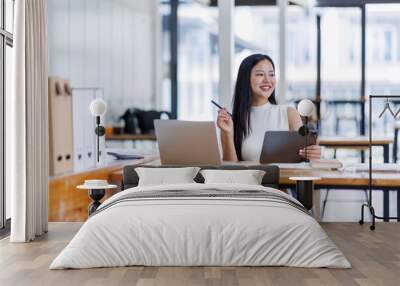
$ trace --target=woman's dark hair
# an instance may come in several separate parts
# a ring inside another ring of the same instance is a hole
[[[233,113],[232,111],[234,127],[234,143],[237,156],[239,160],[242,160],[242,154],[241,149],[243,140],[247,137],[250,132],[250,115],[252,99],[252,95],[250,79],[252,68],[263,60],[268,60],[272,65],[275,71],[275,67],[273,61],[269,56],[261,54],[254,54],[245,58],[241,63],[238,72],[235,88],[233,102]],[[275,89],[268,99],[271,104],[276,104],[275,93]]]

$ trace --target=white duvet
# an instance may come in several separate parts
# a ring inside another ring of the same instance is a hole
[[[260,186],[231,184],[182,184],[132,188],[119,193],[105,201],[100,207],[105,209],[89,218],[72,240],[50,265],[50,269],[106,267],[136,265],[155,266],[266,266],[318,267],[351,268],[350,264],[316,221],[309,215],[290,205],[256,198],[237,198],[233,197],[219,198],[157,198],[118,202],[113,204],[119,198],[133,192],[176,190],[200,190],[214,188],[221,190],[260,190],[295,200],[281,191]]]

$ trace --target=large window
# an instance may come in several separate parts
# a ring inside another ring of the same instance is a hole
[[[159,107],[163,110],[171,111],[172,107],[171,106],[171,72],[170,68],[171,56],[171,29],[170,25],[171,11],[171,7],[169,2],[165,3],[161,2],[160,7],[160,12],[162,24],[162,61],[161,65],[162,75],[162,95],[160,99]]]
[[[316,92],[316,49],[317,45],[316,40],[317,35],[316,30],[316,16],[314,12],[298,6],[289,6],[287,13],[287,48],[286,52],[287,62],[287,82],[286,99],[291,102],[295,102],[305,98],[314,99]]]
[[[370,4],[366,6],[366,16],[367,21],[366,38],[367,43],[366,48],[366,91],[367,95],[371,94],[394,95],[400,95],[400,77],[399,79],[400,70],[400,4]],[[373,135],[392,135],[394,119],[389,115],[389,111],[380,118],[378,118],[384,107],[385,101],[374,100],[373,105]],[[391,105],[395,112],[400,109],[400,97],[396,102],[392,101]]]
[[[210,7],[200,4],[196,1],[188,1],[179,5],[178,14],[178,118],[186,120],[211,120],[214,109],[209,100],[217,98],[218,74],[218,9],[215,7]]]
[[[279,60],[279,9],[275,6],[237,6],[235,9],[234,22],[235,20],[235,64],[233,73],[235,80],[239,66],[243,59],[249,55],[256,53],[260,53],[269,55],[277,67]],[[279,76],[279,68],[277,71],[277,76]]]
[[[355,7],[353,8],[325,8],[321,9],[321,45],[322,49],[321,54],[321,84],[322,88],[321,95],[321,99],[325,108],[321,111],[321,116],[324,123],[322,130],[325,135],[336,135],[351,136],[360,134],[361,108],[361,8]]]
[[[213,115],[214,107],[210,104],[210,100],[216,98],[218,94],[218,24],[217,20],[218,14],[218,8],[214,7],[210,7],[198,1],[191,0],[183,1],[179,1],[177,16],[178,27],[171,27],[172,1],[161,1],[161,11],[163,30],[162,42],[163,56],[162,71],[163,75],[161,103],[160,107],[166,110],[172,110],[177,107],[177,115],[178,119],[187,120],[210,120]],[[171,40],[177,38],[177,103],[173,99],[175,95],[171,92],[175,83],[173,71],[171,67],[174,63],[173,55],[176,51],[171,49]],[[177,106],[171,106],[171,104],[177,104]]]
[[[1,61],[0,74],[0,229],[4,228],[6,224],[6,219],[10,218],[10,213],[9,202],[10,194],[6,193],[5,182],[5,130],[6,126],[5,121],[5,113],[6,99],[11,91],[11,82],[12,62],[13,28],[14,0],[0,0],[0,57]]]
[[[302,7],[298,6],[289,6],[287,12],[287,52],[286,56],[287,62],[287,88],[285,96],[287,101],[292,102],[304,98],[313,98],[315,95],[315,58],[316,40],[315,15]],[[280,53],[279,46],[279,8],[276,6],[237,6],[235,10],[235,74],[241,62],[247,56],[254,53],[261,53],[269,55],[274,61],[277,68],[277,76],[280,77],[279,62]]]
[[[322,1],[318,7],[307,8],[291,5],[287,9],[286,99],[290,102],[295,102],[303,98],[316,98],[317,74],[321,77],[320,110],[320,131],[322,135],[335,135],[352,136],[366,133],[368,129],[366,125],[368,94],[400,94],[400,81],[398,77],[400,73],[400,4],[370,4],[366,5],[366,17],[363,18],[364,7],[360,4],[350,8],[344,1]],[[181,119],[194,119],[207,118],[211,107],[206,101],[217,94],[218,70],[217,20],[218,10],[201,4],[208,1],[192,1],[180,1],[179,10],[179,50],[178,58],[179,68],[178,83],[179,87],[178,114]],[[231,75],[235,78],[239,64],[248,55],[257,52],[266,53],[274,59],[279,72],[279,8],[275,6],[236,6],[234,18],[235,22],[235,65]],[[388,118],[384,118],[372,126],[377,130],[374,134],[383,133],[389,136],[393,131],[393,121]],[[321,54],[317,50],[317,15],[320,16]],[[165,79],[164,94],[169,94],[169,80]],[[366,41],[362,43],[362,28],[366,28]],[[317,71],[317,61],[319,55],[321,60],[321,71]],[[361,56],[365,47],[366,65]],[[396,112],[400,106],[400,99],[395,107]],[[362,22],[366,18],[366,27],[362,27]],[[331,7],[331,5],[343,5],[343,7]],[[201,103],[205,103],[203,111]],[[378,105],[375,110],[381,110]]]

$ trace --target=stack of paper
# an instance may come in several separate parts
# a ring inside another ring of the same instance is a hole
[[[310,164],[313,169],[325,169],[334,170],[339,169],[343,167],[343,165],[339,160],[335,159],[315,159],[317,160],[312,160]]]
[[[400,166],[399,164],[379,163],[376,163],[372,164],[372,171],[375,172],[400,172]],[[367,163],[363,164],[359,164],[351,166],[346,166],[346,169],[351,169],[357,172],[368,172],[369,170],[369,164]]]

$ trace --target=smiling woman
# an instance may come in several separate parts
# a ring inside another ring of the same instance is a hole
[[[221,139],[223,150],[223,157],[225,161],[259,161],[265,132],[268,131],[297,131],[302,124],[300,116],[294,108],[283,105],[277,105],[275,97],[275,88],[276,84],[275,71],[275,67],[273,61],[269,56],[261,54],[254,54],[245,58],[240,65],[235,87],[232,118],[225,109],[220,110],[218,114],[217,124],[221,130]],[[309,159],[320,158],[320,150],[319,146],[314,145],[308,147],[307,156]],[[304,150],[299,150],[299,154],[303,156]]]

